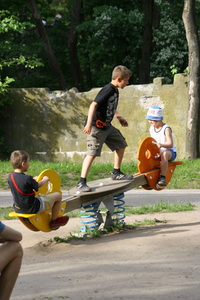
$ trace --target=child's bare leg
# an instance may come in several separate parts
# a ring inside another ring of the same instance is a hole
[[[168,165],[168,161],[171,159],[172,155],[171,151],[164,151],[161,155],[161,171],[160,175],[162,176],[166,176]]]
[[[116,169],[120,169],[120,168],[124,154],[125,148],[119,148],[121,149],[117,149],[115,152],[114,157],[114,168]]]
[[[111,175],[111,178],[114,180],[131,180],[133,179],[133,175],[129,175],[122,173],[120,169],[122,161],[124,154],[125,148],[120,148],[115,151],[114,158],[114,167],[113,171]]]
[[[51,194],[50,194],[54,199],[55,202],[54,203],[52,209],[52,220],[56,220],[58,216],[61,204],[62,196],[60,193],[56,192]]]
[[[6,300],[10,299],[10,296],[14,287],[15,283],[17,279],[18,275],[21,265],[22,260],[23,252],[22,248],[19,242],[17,242],[9,241],[0,246],[0,270],[1,274],[0,279],[0,300]]]
[[[50,223],[50,227],[52,230],[56,230],[57,229],[61,226],[63,226],[68,222],[69,218],[70,217],[66,216],[58,217],[59,212],[61,204],[62,196],[60,193],[56,192],[48,195],[48,198],[51,194],[51,197],[53,197],[54,203],[52,207],[52,219]]]
[[[86,192],[90,192],[91,190],[92,189],[88,186],[87,185],[87,176],[90,168],[96,156],[91,155],[87,155],[83,161],[82,166],[81,174],[79,182],[78,182],[76,187],[79,191]]]
[[[92,164],[96,156],[87,155],[84,160],[82,165],[81,176],[83,178],[87,178],[87,175]]]

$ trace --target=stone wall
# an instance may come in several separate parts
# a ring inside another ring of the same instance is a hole
[[[65,92],[57,91],[51,91],[45,88],[30,88],[28,89],[14,89],[10,90],[10,97],[14,100],[11,112],[11,117],[7,122],[7,132],[6,141],[12,150],[21,149],[28,151],[34,159],[61,161],[67,161],[82,162],[86,152],[86,136],[83,132],[84,122],[90,104],[101,88],[96,88],[87,92],[79,93],[75,88]],[[164,122],[168,123],[172,128],[178,154],[178,159],[183,159],[185,155],[186,124],[188,103],[187,94],[187,76],[183,74],[177,74],[174,78],[174,83],[170,85],[163,84],[163,78],[155,78],[152,84],[140,85],[131,85],[119,91],[120,97],[118,108],[118,112],[127,119],[130,127],[122,128],[117,120],[113,120],[113,125],[119,128],[126,138],[128,145],[125,152],[124,161],[137,160],[137,150],[140,143],[143,138],[149,135],[149,124],[145,117],[149,106],[154,105],[158,105],[163,108],[164,118]],[[102,156],[95,161],[97,162],[113,162],[113,153],[104,145],[102,152]]]

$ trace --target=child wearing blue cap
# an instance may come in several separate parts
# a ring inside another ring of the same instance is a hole
[[[175,160],[176,156],[176,147],[174,143],[172,132],[172,130],[169,125],[164,123],[163,120],[163,113],[161,108],[157,106],[151,106],[148,111],[147,114],[146,119],[149,121],[150,125],[150,133],[151,137],[155,139],[160,150],[161,160],[161,171],[159,180],[157,184],[157,188],[162,188],[166,186],[166,174],[168,166],[168,161],[172,161]]]

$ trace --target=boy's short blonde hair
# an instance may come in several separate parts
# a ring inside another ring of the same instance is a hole
[[[13,169],[21,169],[22,165],[22,162],[27,162],[27,161],[30,157],[28,153],[22,150],[16,150],[12,152],[10,157],[11,163],[13,167]]]
[[[127,67],[120,65],[118,66],[117,66],[113,69],[112,76],[112,80],[114,80],[118,77],[122,78],[120,79],[130,78],[132,74],[131,69],[130,71]]]

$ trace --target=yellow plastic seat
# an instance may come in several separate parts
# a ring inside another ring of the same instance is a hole
[[[49,187],[49,183],[44,184],[43,186],[39,188],[38,192],[35,193],[36,198],[37,197],[41,195],[45,195],[46,193],[50,194],[56,192],[60,192],[58,193],[62,194],[61,189],[61,180],[57,172],[51,169],[45,169],[45,170],[41,172],[37,178],[38,183],[44,176],[47,176],[49,178],[50,182],[50,186]]]
[[[37,231],[50,232],[51,230],[50,226],[49,225],[50,222],[52,217],[52,213],[51,209],[42,212],[39,214],[26,214],[13,212],[9,213],[9,217],[18,217],[21,222],[29,229],[33,231]],[[61,189],[61,181],[59,176],[56,171],[49,169],[45,169],[47,170],[42,171],[36,180],[39,181],[45,176],[49,177],[50,182],[50,185],[46,184],[39,188],[38,192],[36,192],[36,196],[38,197],[48,193],[49,194],[56,192],[62,193],[60,187]],[[59,213],[59,217],[63,216],[66,206],[66,202],[62,202],[61,205]]]

